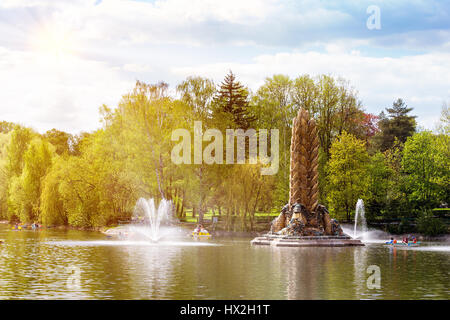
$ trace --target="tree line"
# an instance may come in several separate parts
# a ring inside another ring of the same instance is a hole
[[[281,74],[270,77],[254,92],[237,80],[231,71],[219,85],[203,77],[189,77],[175,87],[175,93],[170,94],[167,83],[147,84],[138,80],[133,90],[123,96],[117,107],[100,106],[102,127],[98,130],[72,135],[55,129],[40,134],[30,128],[6,122],[0,122],[0,218],[27,223],[40,222],[46,225],[67,225],[77,227],[93,227],[113,225],[130,217],[138,197],[166,198],[173,201],[175,214],[182,219],[190,211],[201,220],[206,212],[213,210],[224,218],[227,230],[251,230],[254,226],[256,212],[277,212],[288,201],[289,185],[289,166],[292,119],[302,107],[316,120],[320,144],[319,157],[320,202],[328,206],[332,215],[339,219],[351,219],[357,198],[365,199],[368,219],[408,217],[419,217],[420,213],[449,201],[450,153],[448,106],[443,107],[440,128],[434,132],[418,129],[411,109],[400,98],[378,115],[366,113],[356,91],[345,79],[322,75],[315,77],[303,75],[293,79]],[[209,164],[175,165],[171,160],[171,151],[176,143],[170,139],[172,131],[178,128],[193,130],[193,121],[201,121],[204,129],[217,129],[224,133],[227,128],[279,129],[279,172],[272,176],[261,176],[259,164]]]

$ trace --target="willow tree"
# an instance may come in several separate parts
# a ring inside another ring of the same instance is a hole
[[[186,128],[191,128],[193,127],[194,121],[201,121],[204,128],[215,128],[215,119],[212,118],[213,109],[212,105],[216,94],[216,89],[213,80],[200,77],[189,77],[177,86],[177,91],[186,107],[183,115],[186,119]],[[195,163],[188,166],[182,165],[178,169],[182,170],[183,174],[179,179],[178,183],[183,190],[181,191],[183,199],[182,201],[183,207],[186,203],[184,197],[191,194],[190,202],[193,207],[193,215],[197,214],[195,208],[198,208],[199,222],[201,223],[204,215],[207,210],[207,205],[215,190],[213,190],[217,183],[217,179],[220,175],[217,166],[205,163],[203,160],[201,163]],[[195,133],[191,129],[191,136]],[[202,142],[202,151],[204,142]],[[188,177],[193,179],[186,179]]]
[[[9,143],[10,138],[10,134],[0,133],[0,219],[4,219],[7,218],[7,196],[8,184],[7,163],[7,147]]]
[[[277,204],[280,207],[284,205],[289,195],[289,163],[290,153],[289,149],[291,138],[291,125],[292,119],[295,115],[294,105],[292,100],[293,82],[287,75],[275,75],[272,77],[266,78],[264,83],[257,91],[252,100],[252,112],[256,117],[255,124],[257,128],[263,128],[268,130],[273,129],[278,129],[280,133],[280,148],[279,153],[280,165],[279,172],[276,176],[276,188],[274,192]]]
[[[162,82],[154,85],[137,81],[136,86],[130,94],[124,95],[116,110],[108,114],[108,123],[116,125],[120,130],[123,137],[123,146],[132,163],[130,169],[140,173],[142,182],[147,188],[146,192],[162,198],[171,199],[174,166],[170,158],[172,148],[174,144],[171,140],[171,132],[178,127],[183,119],[184,104],[180,100],[175,100],[168,95],[168,85]],[[156,184],[156,193],[153,191]]]
[[[26,201],[21,178],[24,166],[24,156],[31,140],[37,135],[31,129],[16,125],[10,133],[10,138],[9,143],[6,148],[6,168],[4,178],[6,179],[7,189],[7,216],[9,220],[14,220],[19,219],[23,208],[22,204]],[[24,217],[26,214],[22,214]]]
[[[40,198],[42,187],[42,180],[46,175],[52,163],[53,152],[47,142],[39,138],[34,138],[30,143],[26,151],[23,156],[24,162],[24,167],[21,175],[13,178],[12,181],[9,194],[9,209],[13,215],[19,217],[22,222],[32,222],[38,220],[40,212]]]

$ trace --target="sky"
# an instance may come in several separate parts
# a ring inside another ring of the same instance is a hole
[[[360,0],[326,1],[314,0],[159,0],[155,1],[117,0],[0,0],[0,119],[23,124],[42,132],[54,128],[72,133],[94,130],[100,127],[99,107],[103,104],[113,107],[117,106],[121,96],[131,91],[137,79],[148,83],[167,82],[173,88],[188,76],[197,75],[211,78],[218,84],[231,69],[241,82],[255,91],[267,78],[277,74],[286,74],[293,78],[303,74],[317,75],[326,74],[347,79],[356,90],[367,112],[378,114],[398,98],[402,98],[413,111],[419,125],[426,129],[433,129],[438,121],[443,102],[450,102],[450,1],[423,0],[370,1]],[[379,19],[375,20],[373,5],[379,10]],[[379,21],[378,28],[368,27],[368,20],[370,26]]]

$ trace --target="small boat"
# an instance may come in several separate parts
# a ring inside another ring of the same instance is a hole
[[[201,241],[206,240],[210,240],[212,236],[211,235],[208,231],[204,230],[204,231],[197,232],[193,231],[191,235],[191,237],[192,239],[197,241],[199,240]]]
[[[385,243],[385,244],[389,246],[400,247],[412,247],[419,246],[420,244],[420,242],[415,242],[417,243],[412,242],[404,243],[405,242],[391,243],[390,241]]]

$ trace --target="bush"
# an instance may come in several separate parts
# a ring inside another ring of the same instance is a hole
[[[400,222],[397,224],[392,224],[388,225],[387,230],[389,233],[394,234],[402,234],[415,232],[415,228],[414,226],[409,219],[403,218],[402,218]]]
[[[418,217],[416,221],[417,223],[417,228],[419,232],[425,235],[432,236],[434,236],[445,233],[447,232],[447,228],[445,224],[438,218],[434,217],[432,212],[430,210],[426,210]]]

